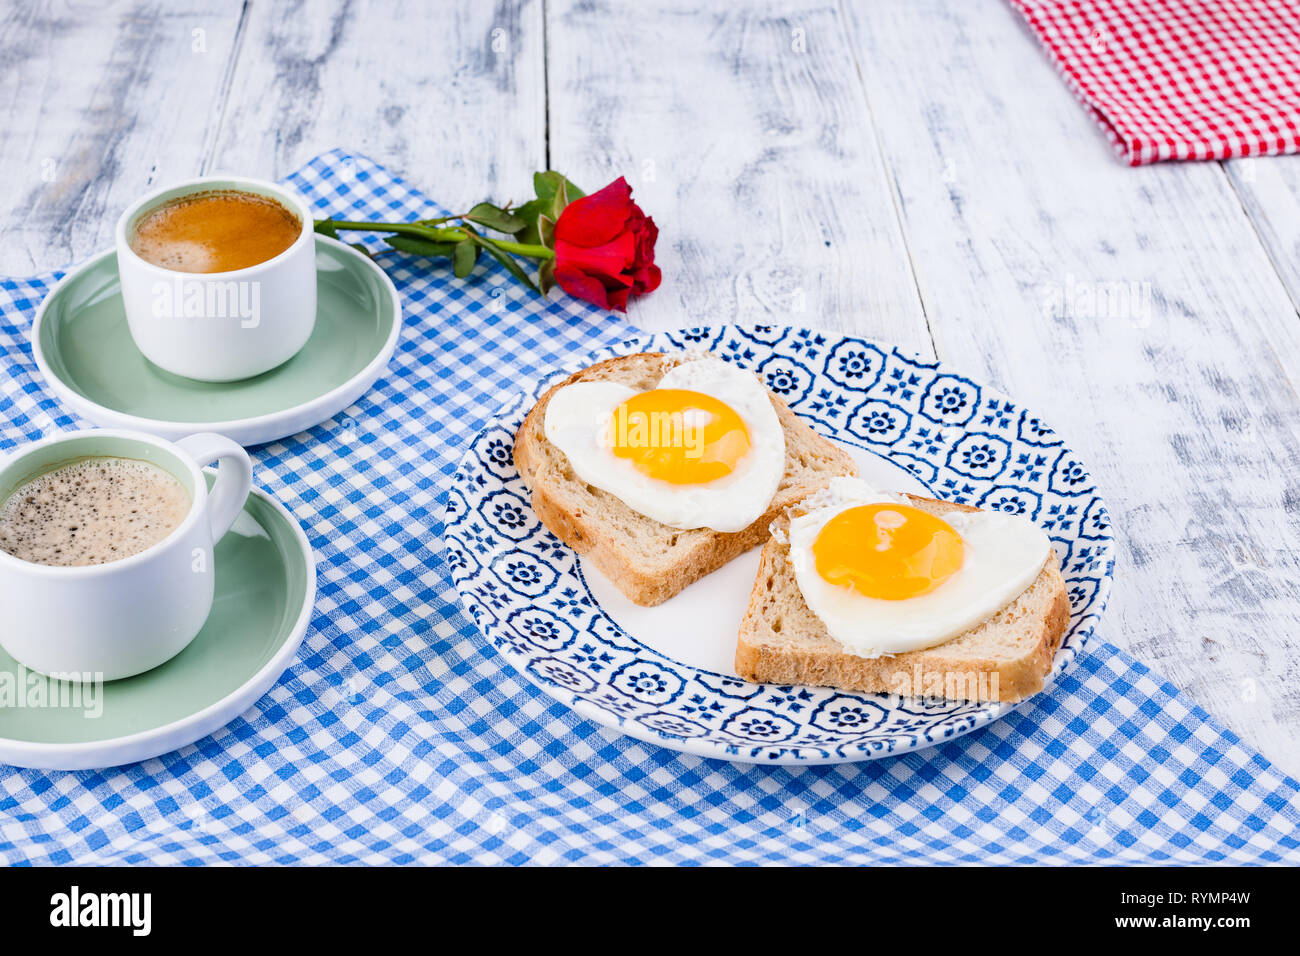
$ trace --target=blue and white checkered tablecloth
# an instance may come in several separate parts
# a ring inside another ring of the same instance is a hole
[[[753,767],[685,756],[596,727],[540,693],[490,647],[459,608],[438,543],[443,489],[470,438],[507,395],[571,357],[631,335],[616,319],[562,296],[544,305],[494,269],[465,284],[395,253],[378,257],[405,296],[406,318],[399,349],[386,376],[344,416],[255,452],[257,481],[299,516],[318,554],[321,585],[314,619],[296,664],[256,706],[211,738],[156,760],[103,772],[53,773],[0,767],[0,858],[11,863],[450,863],[1300,862],[1300,787],[1140,662],[1099,639],[1056,689],[986,729],[927,751],[856,765],[797,768]],[[79,423],[49,395],[33,363],[28,336],[35,309],[58,275],[0,282],[0,450]],[[322,212],[354,219],[428,216],[437,208],[411,187],[363,156],[334,151],[312,161],[289,179]]]

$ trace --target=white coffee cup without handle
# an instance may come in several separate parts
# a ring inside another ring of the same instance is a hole
[[[59,434],[13,451],[0,465],[0,503],[32,477],[85,457],[118,457],[149,461],[180,480],[191,494],[191,506],[182,522],[157,544],[128,558],[97,565],[62,567],[30,563],[0,550],[0,646],[25,667],[49,675],[90,675],[103,680],[120,679],[147,671],[169,660],[192,642],[211,612],[214,595],[214,544],[224,536],[241,512],[252,487],[251,461],[241,445],[214,433],[197,434],[173,443],[143,433],[113,430],[91,430]],[[201,467],[219,461],[215,482],[210,492]]]
[[[168,372],[201,381],[222,382],[249,378],[279,366],[294,356],[308,340],[315,325],[317,285],[313,221],[309,207],[298,195],[276,184],[246,177],[214,176],[189,180],[152,193],[131,204],[118,220],[116,231],[117,261],[124,309],[132,339],[148,360]],[[147,261],[134,252],[130,241],[141,218],[166,202],[215,190],[245,192],[277,200],[300,219],[301,231],[292,245],[277,256],[247,268],[219,273],[192,273],[172,270]]]

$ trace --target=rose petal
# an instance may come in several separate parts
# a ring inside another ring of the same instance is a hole
[[[632,294],[638,295],[654,291],[660,285],[662,277],[660,268],[652,263],[637,271]]]
[[[604,245],[612,240],[622,232],[631,212],[635,208],[631,200],[631,189],[624,178],[620,177],[599,191],[569,204],[562,212],[555,225],[555,239],[587,247]]]
[[[620,288],[608,292],[609,308],[620,311],[626,312],[627,301],[629,297],[630,289],[626,288]]]
[[[557,265],[555,272],[555,278],[558,285],[568,294],[606,309],[611,308],[609,295],[604,285],[597,279],[575,269],[563,268]]]
[[[636,261],[637,245],[635,237],[629,233],[623,233],[604,245],[590,248],[557,239],[555,249],[557,269],[562,265],[590,274],[616,279]]]

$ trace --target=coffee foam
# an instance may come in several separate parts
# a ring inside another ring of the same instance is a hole
[[[166,202],[139,218],[129,239],[132,250],[144,260],[170,270],[196,274],[224,272],[247,268],[273,258],[292,246],[302,232],[302,224],[295,213],[273,198],[235,190],[216,190],[193,194]]]
[[[161,541],[183,522],[193,503],[185,487],[172,474],[148,462],[124,458],[100,457],[83,459],[39,475],[19,487],[0,507],[0,549],[22,560],[45,565],[71,567],[104,564],[134,555]]]

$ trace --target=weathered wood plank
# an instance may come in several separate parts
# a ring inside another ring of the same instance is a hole
[[[0,275],[25,275],[63,266],[111,245],[116,220],[129,201],[159,182],[194,175],[199,169],[206,130],[215,110],[243,6],[223,0],[189,0],[185,3],[137,2],[110,4],[5,4],[0,10],[0,100],[4,101],[5,131],[0,140],[0,166],[6,187],[0,195]]]
[[[1300,156],[1281,156],[1277,157],[1251,157],[1222,163],[1260,239],[1289,292],[1293,304],[1300,308]]]
[[[954,4],[926,1],[852,6],[859,61],[889,168],[896,184],[906,239],[941,357],[1001,385],[1050,419],[1089,463],[1112,509],[1122,548],[1113,604],[1100,634],[1132,650],[1287,770],[1300,772],[1300,606],[1293,595],[1300,559],[1300,406],[1295,389],[1300,350],[1294,307],[1218,164],[1165,164],[1133,170],[1119,164],[1008,7],[999,0]]]
[[[666,278],[660,290],[632,306],[631,319],[642,328],[657,329],[731,321],[789,323],[855,330],[930,355],[932,350],[863,95],[837,9],[824,2],[753,3],[710,6],[684,0],[652,4],[552,0],[547,10],[551,164],[590,190],[623,174],[662,231],[657,254]]]
[[[226,108],[208,168],[275,178],[284,175],[315,155],[336,147],[353,148],[403,174],[442,204],[459,208],[487,198],[523,200],[531,194],[531,174],[543,166],[545,149],[545,97],[541,0],[501,0],[495,3],[449,4],[332,0],[303,5],[283,0],[251,3]]]

